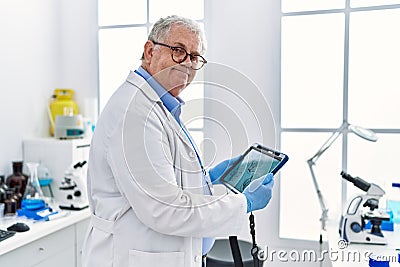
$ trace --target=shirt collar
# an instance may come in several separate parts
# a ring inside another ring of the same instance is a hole
[[[150,85],[160,98],[164,105],[167,109],[175,118],[178,122],[180,122],[181,106],[185,103],[179,96],[175,98],[173,95],[172,95],[149,74],[145,69],[140,66],[135,72],[136,73],[146,80],[149,85]]]

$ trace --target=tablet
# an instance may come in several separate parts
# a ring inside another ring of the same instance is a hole
[[[288,156],[278,151],[271,149],[259,144],[254,144],[240,157],[238,161],[233,164],[221,177],[221,182],[226,186],[236,193],[241,192],[254,180],[264,176],[269,173],[273,173],[275,175],[278,171],[288,160]]]

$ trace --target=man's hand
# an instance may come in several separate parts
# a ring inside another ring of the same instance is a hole
[[[236,161],[240,159],[241,155],[238,156],[234,158],[225,160],[221,162],[217,165],[209,170],[209,176],[212,183],[212,184],[216,184],[220,183],[220,179],[223,173],[233,165]]]
[[[266,207],[270,200],[272,196],[272,191],[274,183],[274,177],[272,173],[270,173],[265,176],[257,179],[253,181],[247,186],[243,192],[247,199],[247,212],[249,212],[260,209]]]

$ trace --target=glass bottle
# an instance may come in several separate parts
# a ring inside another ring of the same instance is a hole
[[[28,167],[30,175],[29,176],[24,195],[21,202],[21,206],[22,210],[35,210],[40,209],[46,206],[42,190],[40,187],[39,181],[37,173],[37,168],[39,164],[39,163],[30,162],[25,164]]]
[[[26,199],[43,199],[43,193],[40,186],[37,173],[37,169],[39,165],[39,163],[27,163],[27,166],[30,172],[30,174],[23,198]]]
[[[17,186],[20,186],[20,190],[21,194],[24,194],[26,185],[28,178],[28,176],[22,173],[23,166],[23,162],[21,161],[14,161],[16,162],[12,162],[13,172],[14,173],[7,177],[6,182],[8,186],[8,187],[13,188]]]
[[[16,201],[16,208],[17,210],[21,208],[21,203],[23,195],[21,194],[20,190],[20,186],[16,186],[15,189],[13,197]]]
[[[40,186],[37,173],[37,168],[39,164],[40,163],[28,163],[26,164],[29,170],[30,174],[26,187],[25,191],[21,205],[24,210],[24,208],[29,209],[36,209],[41,208],[45,206],[44,197],[43,193]]]
[[[16,206],[17,205],[15,199],[13,198],[14,192],[14,191],[11,187],[10,189],[6,191],[5,209],[4,212],[5,215],[13,215],[15,214],[17,209]]]
[[[6,181],[4,176],[2,174],[0,177],[0,185],[1,183],[0,187],[4,190],[6,191],[9,187],[7,185],[5,181]]]
[[[6,198],[6,189],[8,188],[6,184],[5,183],[5,177],[2,175],[0,175],[0,203],[4,203]]]

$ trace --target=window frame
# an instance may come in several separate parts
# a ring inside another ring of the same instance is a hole
[[[100,47],[99,32],[106,29],[113,30],[111,29],[132,28],[146,28],[147,37],[148,36],[152,27],[154,23],[150,22],[150,0],[146,0],[146,22],[144,23],[125,24],[121,25],[116,24],[112,25],[101,26],[97,17],[97,70],[98,84],[97,92],[100,97],[101,93],[101,89],[100,72]],[[189,132],[201,132],[204,136],[204,122],[202,127],[188,127]],[[98,97],[98,101],[99,113],[101,112],[101,99],[102,98]],[[196,19],[197,22],[204,24],[204,12],[202,19]],[[97,16],[99,15],[99,6],[98,8],[99,1],[97,1]],[[203,100],[204,98],[204,90],[203,92]],[[205,4],[203,1],[203,6]]]
[[[355,7],[351,7],[350,4],[351,0],[345,0],[345,7],[340,9],[327,9],[319,10],[299,11],[283,12],[281,7],[281,22],[285,17],[296,16],[342,13],[345,15],[344,22],[344,35],[343,74],[343,95],[342,122],[347,124],[349,117],[349,55],[350,33],[350,15],[356,12],[398,9],[400,9],[400,4],[394,4],[377,6]],[[282,135],[285,133],[325,133],[332,134],[337,131],[340,125],[337,125],[338,128],[334,128],[288,127],[282,127],[282,94],[280,91],[279,98],[280,105],[279,122],[279,137],[282,146]],[[348,146],[349,133],[345,130],[341,136],[341,141],[337,140],[337,142],[341,142],[341,164],[342,170],[346,171],[348,166]],[[400,134],[400,128],[372,128],[373,131],[378,134]],[[342,208],[347,200],[347,182],[343,180],[341,182],[341,197],[340,202]],[[281,33],[281,54],[283,45],[282,40],[282,30]],[[282,53],[281,55],[281,70],[283,70]],[[295,238],[288,236],[280,236],[280,238]],[[284,197],[281,189],[280,198]],[[304,162],[305,166],[308,162]],[[309,178],[311,181],[311,173]],[[279,225],[281,228],[281,221]]]

